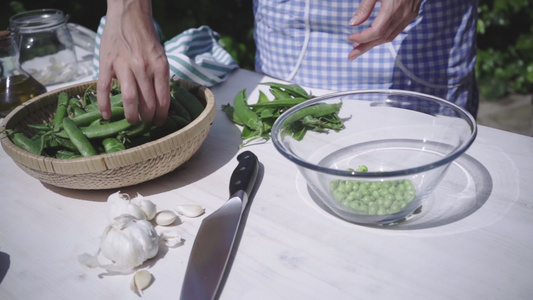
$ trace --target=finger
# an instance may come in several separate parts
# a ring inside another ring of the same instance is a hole
[[[97,82],[97,101],[98,107],[101,113],[103,118],[107,120],[111,117],[111,109],[109,100],[109,96],[113,74],[110,69],[100,68],[99,76]]]
[[[372,12],[374,8],[377,1],[378,0],[362,0],[358,8],[349,22],[350,25],[355,26],[359,25],[366,21]]]
[[[170,83],[168,67],[168,62],[166,67],[161,71],[156,73],[154,77],[154,84],[157,104],[155,113],[154,118],[154,123],[157,125],[162,125],[167,118],[170,101]]]
[[[363,43],[368,43],[377,40],[381,39],[386,36],[395,29],[391,24],[393,24],[393,21],[388,14],[382,13],[383,7],[382,9],[376,18],[372,23],[371,27],[360,32],[352,34],[348,37],[348,41],[362,44]]]
[[[138,94],[137,85],[134,77],[132,73],[128,68],[124,70],[119,72],[117,70],[117,77],[120,83],[121,87],[121,92],[125,118],[129,121],[127,122],[134,124],[139,120],[138,99]]]
[[[154,88],[154,79],[143,72],[141,73],[136,73],[136,80],[138,87],[138,96],[139,112],[141,121],[146,122],[151,122],[154,116],[156,105],[156,98]]]
[[[382,43],[379,41],[375,41],[373,42],[361,44],[356,45],[349,54],[348,59],[352,61],[358,57],[362,55],[374,47]]]

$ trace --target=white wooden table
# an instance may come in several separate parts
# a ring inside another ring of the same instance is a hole
[[[246,147],[258,156],[261,163],[260,184],[245,219],[245,226],[219,299],[533,299],[533,138],[480,126],[478,137],[467,153],[454,164],[426,205],[427,209],[417,218],[392,228],[369,228],[342,221],[321,208],[313,201],[298,170],[276,151],[271,142]],[[105,201],[116,190],[96,191],[78,191],[59,188],[41,183],[25,173],[1,150],[0,159],[0,299],[138,299],[128,288],[132,276],[99,276],[103,269],[89,269],[79,264],[76,257],[83,253],[95,253],[101,234],[107,223]],[[156,279],[143,295],[144,299],[178,299],[193,240],[203,217],[220,207],[227,200],[229,177],[237,163],[236,157],[240,151],[240,129],[229,121],[220,109],[221,105],[231,102],[239,90],[246,88],[251,100],[258,94],[258,83],[273,80],[249,71],[238,70],[224,83],[213,88],[217,103],[218,113],[209,135],[197,154],[179,169],[158,179],[121,190],[132,195],[139,193],[151,199],[161,209],[172,209],[181,204],[202,204],[207,214],[197,219],[183,219],[183,223],[174,227],[185,239],[184,245],[160,254],[149,270]]]

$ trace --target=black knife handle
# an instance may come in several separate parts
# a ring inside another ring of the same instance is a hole
[[[245,192],[247,196],[249,196],[254,186],[255,182],[257,178],[259,167],[259,163],[256,155],[249,151],[244,151],[236,157],[239,163],[235,170],[233,172],[231,176],[229,189],[230,193],[230,196],[235,194],[237,191],[241,190]]]

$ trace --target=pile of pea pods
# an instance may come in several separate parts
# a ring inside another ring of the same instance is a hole
[[[98,108],[95,90],[89,89],[81,95],[70,96],[65,92],[61,92],[58,96],[57,106],[53,119],[49,122],[27,125],[36,133],[30,136],[10,129],[8,134],[15,145],[29,152],[39,155],[62,159],[85,157],[125,150],[160,138],[177,131],[186,126],[199,116],[205,108],[201,101],[194,95],[194,91],[188,90],[177,80],[171,79],[170,97],[171,101],[168,116],[163,126],[156,126],[150,123],[140,121],[134,124],[129,123],[125,118],[120,87],[115,84],[111,90],[110,101],[112,114],[110,119],[104,120]]]

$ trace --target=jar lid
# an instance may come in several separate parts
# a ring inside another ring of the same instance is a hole
[[[36,31],[49,30],[62,25],[68,22],[69,16],[64,14],[61,10],[53,9],[39,9],[37,10],[33,10],[20,13],[13,16],[9,19],[10,23],[10,27],[17,32],[31,32]]]

